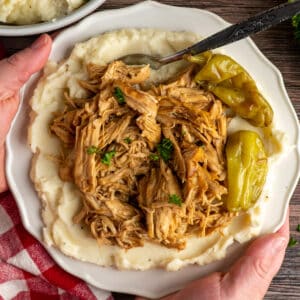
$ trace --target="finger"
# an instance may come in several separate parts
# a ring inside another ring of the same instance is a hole
[[[48,58],[51,48],[52,40],[48,35],[44,34],[37,39],[30,47],[23,50],[6,59],[0,61],[0,101],[8,99],[14,96],[23,85],[30,77],[33,74],[41,69],[45,64]]]
[[[223,278],[221,273],[215,273],[195,281],[182,290],[164,298],[161,300],[171,300],[192,299],[210,300],[221,299],[240,300],[242,294],[244,300],[253,300],[262,299],[267,290],[272,279],[278,271],[282,263],[289,236],[289,215],[288,213],[284,224],[277,233],[267,235],[254,241],[245,254],[232,268]],[[146,300],[146,298],[136,296],[135,300]]]
[[[51,38],[47,35],[43,35],[35,41],[32,46],[18,53],[7,59],[0,61],[0,109],[1,113],[0,124],[0,192],[7,190],[7,184],[4,171],[5,155],[4,142],[12,120],[16,112],[19,101],[18,92],[21,87],[29,78],[32,74],[38,71],[43,67],[47,60],[50,52],[52,43]]]
[[[243,299],[248,300],[264,299],[263,298],[273,278],[279,270],[284,258],[286,246],[287,248],[288,239],[285,232],[280,231],[276,233],[267,235],[256,240],[248,249],[245,254],[230,270],[223,278],[221,282],[221,291],[222,299],[240,299],[240,296],[243,295]]]
[[[239,260],[223,278],[221,273],[215,273],[195,281],[182,290],[164,298],[161,300],[199,299],[203,300],[228,299],[232,300],[241,299],[242,294],[244,300],[251,300],[262,299],[267,290],[272,279],[278,271],[282,263],[289,236],[289,212],[287,214],[285,222],[276,234],[270,234],[260,238],[253,242],[246,252],[244,257]],[[277,242],[279,238],[279,252],[275,252],[278,247],[274,246]],[[135,300],[146,300],[146,298],[136,296]],[[259,278],[261,275],[262,279]]]
[[[192,282],[179,292],[172,294],[161,299],[162,300],[180,300],[184,299],[193,300],[213,300],[220,299],[220,289],[221,273],[214,273],[210,275]],[[146,300],[146,298],[140,297],[136,297],[135,300]]]
[[[289,214],[288,212],[284,225],[274,234],[270,234],[260,238],[253,242],[253,243],[246,252],[244,257],[239,260],[223,278],[221,273],[215,273],[195,281],[182,290],[166,297],[161,300],[197,299],[206,300],[224,299],[237,300],[241,299],[242,294],[244,300],[253,300],[262,299],[267,290],[272,279],[278,271],[282,263],[289,236]],[[146,298],[136,296],[135,300],[146,300]]]

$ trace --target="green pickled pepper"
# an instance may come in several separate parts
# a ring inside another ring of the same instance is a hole
[[[223,102],[231,108],[236,114],[245,119],[255,126],[262,127],[267,127],[272,123],[273,115],[273,110],[267,101],[258,90],[255,82],[243,67],[241,66],[231,58],[225,55],[219,54],[211,54],[210,57],[207,53],[202,57],[199,55],[192,59],[190,57],[189,61],[197,63],[202,67],[196,75],[194,80],[201,85],[203,85]]]
[[[228,137],[228,140],[226,146],[227,172],[228,188],[228,195],[226,196],[225,203],[229,211],[235,211],[246,210],[255,204],[261,193],[266,179],[268,168],[267,161],[267,157],[262,140],[256,132],[250,131],[238,131]]]

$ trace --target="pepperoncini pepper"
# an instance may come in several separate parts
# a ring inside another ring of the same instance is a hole
[[[217,54],[210,54],[206,52],[204,55],[198,55],[193,58],[189,56],[188,60],[199,64],[203,68],[195,75],[195,81],[201,85],[203,85],[223,102],[227,105],[237,114],[243,118],[248,119],[252,125],[260,127],[268,127],[272,122],[273,116],[273,112],[271,107],[264,97],[260,93],[254,81],[248,73],[236,62],[231,58],[225,55]]]
[[[225,200],[228,211],[235,211],[246,210],[252,206],[256,202],[260,195],[265,182],[268,168],[267,163],[267,157],[262,140],[256,132],[250,131],[238,131],[228,137],[228,140],[226,146],[228,194]]]

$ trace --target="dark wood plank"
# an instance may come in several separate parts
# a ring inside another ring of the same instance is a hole
[[[290,22],[286,22],[278,26],[265,32],[257,34],[253,38],[257,45],[264,53],[279,69],[282,73],[290,97],[296,110],[298,117],[300,116],[300,45],[295,42],[293,38],[292,28]],[[260,11],[284,2],[285,1],[257,0],[248,1],[244,0],[222,0],[206,1],[188,0],[184,1],[174,0],[159,2],[179,6],[186,6],[206,9],[218,14],[228,21],[234,23],[244,19]],[[273,281],[265,298],[266,299],[300,299],[300,247],[298,244],[295,248],[288,248],[284,263],[280,271]],[[299,184],[291,200],[290,213],[291,234],[300,241],[300,233],[296,232],[296,227],[300,220],[300,187]],[[27,37],[23,38],[8,38],[2,39],[9,50],[13,52],[26,46],[35,38],[33,37]],[[135,0],[107,0],[100,9],[113,9],[122,7],[139,2]],[[125,296],[118,295],[116,299],[125,299]],[[133,297],[126,297],[127,300]]]

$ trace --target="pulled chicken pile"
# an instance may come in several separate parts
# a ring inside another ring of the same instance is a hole
[[[73,99],[65,92],[65,109],[61,112],[57,113],[49,128],[61,141],[64,155],[59,166],[59,175],[62,180],[74,182],[82,194],[82,209],[74,218],[75,223],[84,223],[100,244],[117,245],[125,249],[141,246],[147,241],[158,243],[170,248],[185,249],[187,237],[193,235],[204,236],[228,224],[233,216],[227,211],[221,197],[227,193],[224,150],[227,134],[227,120],[223,104],[210,93],[200,88],[193,79],[198,66],[192,65],[172,81],[145,89],[145,83],[150,75],[150,66],[128,66],[120,61],[115,61],[106,66],[89,64],[87,68],[89,80],[79,82],[82,87],[88,91],[89,97],[85,99]]]

